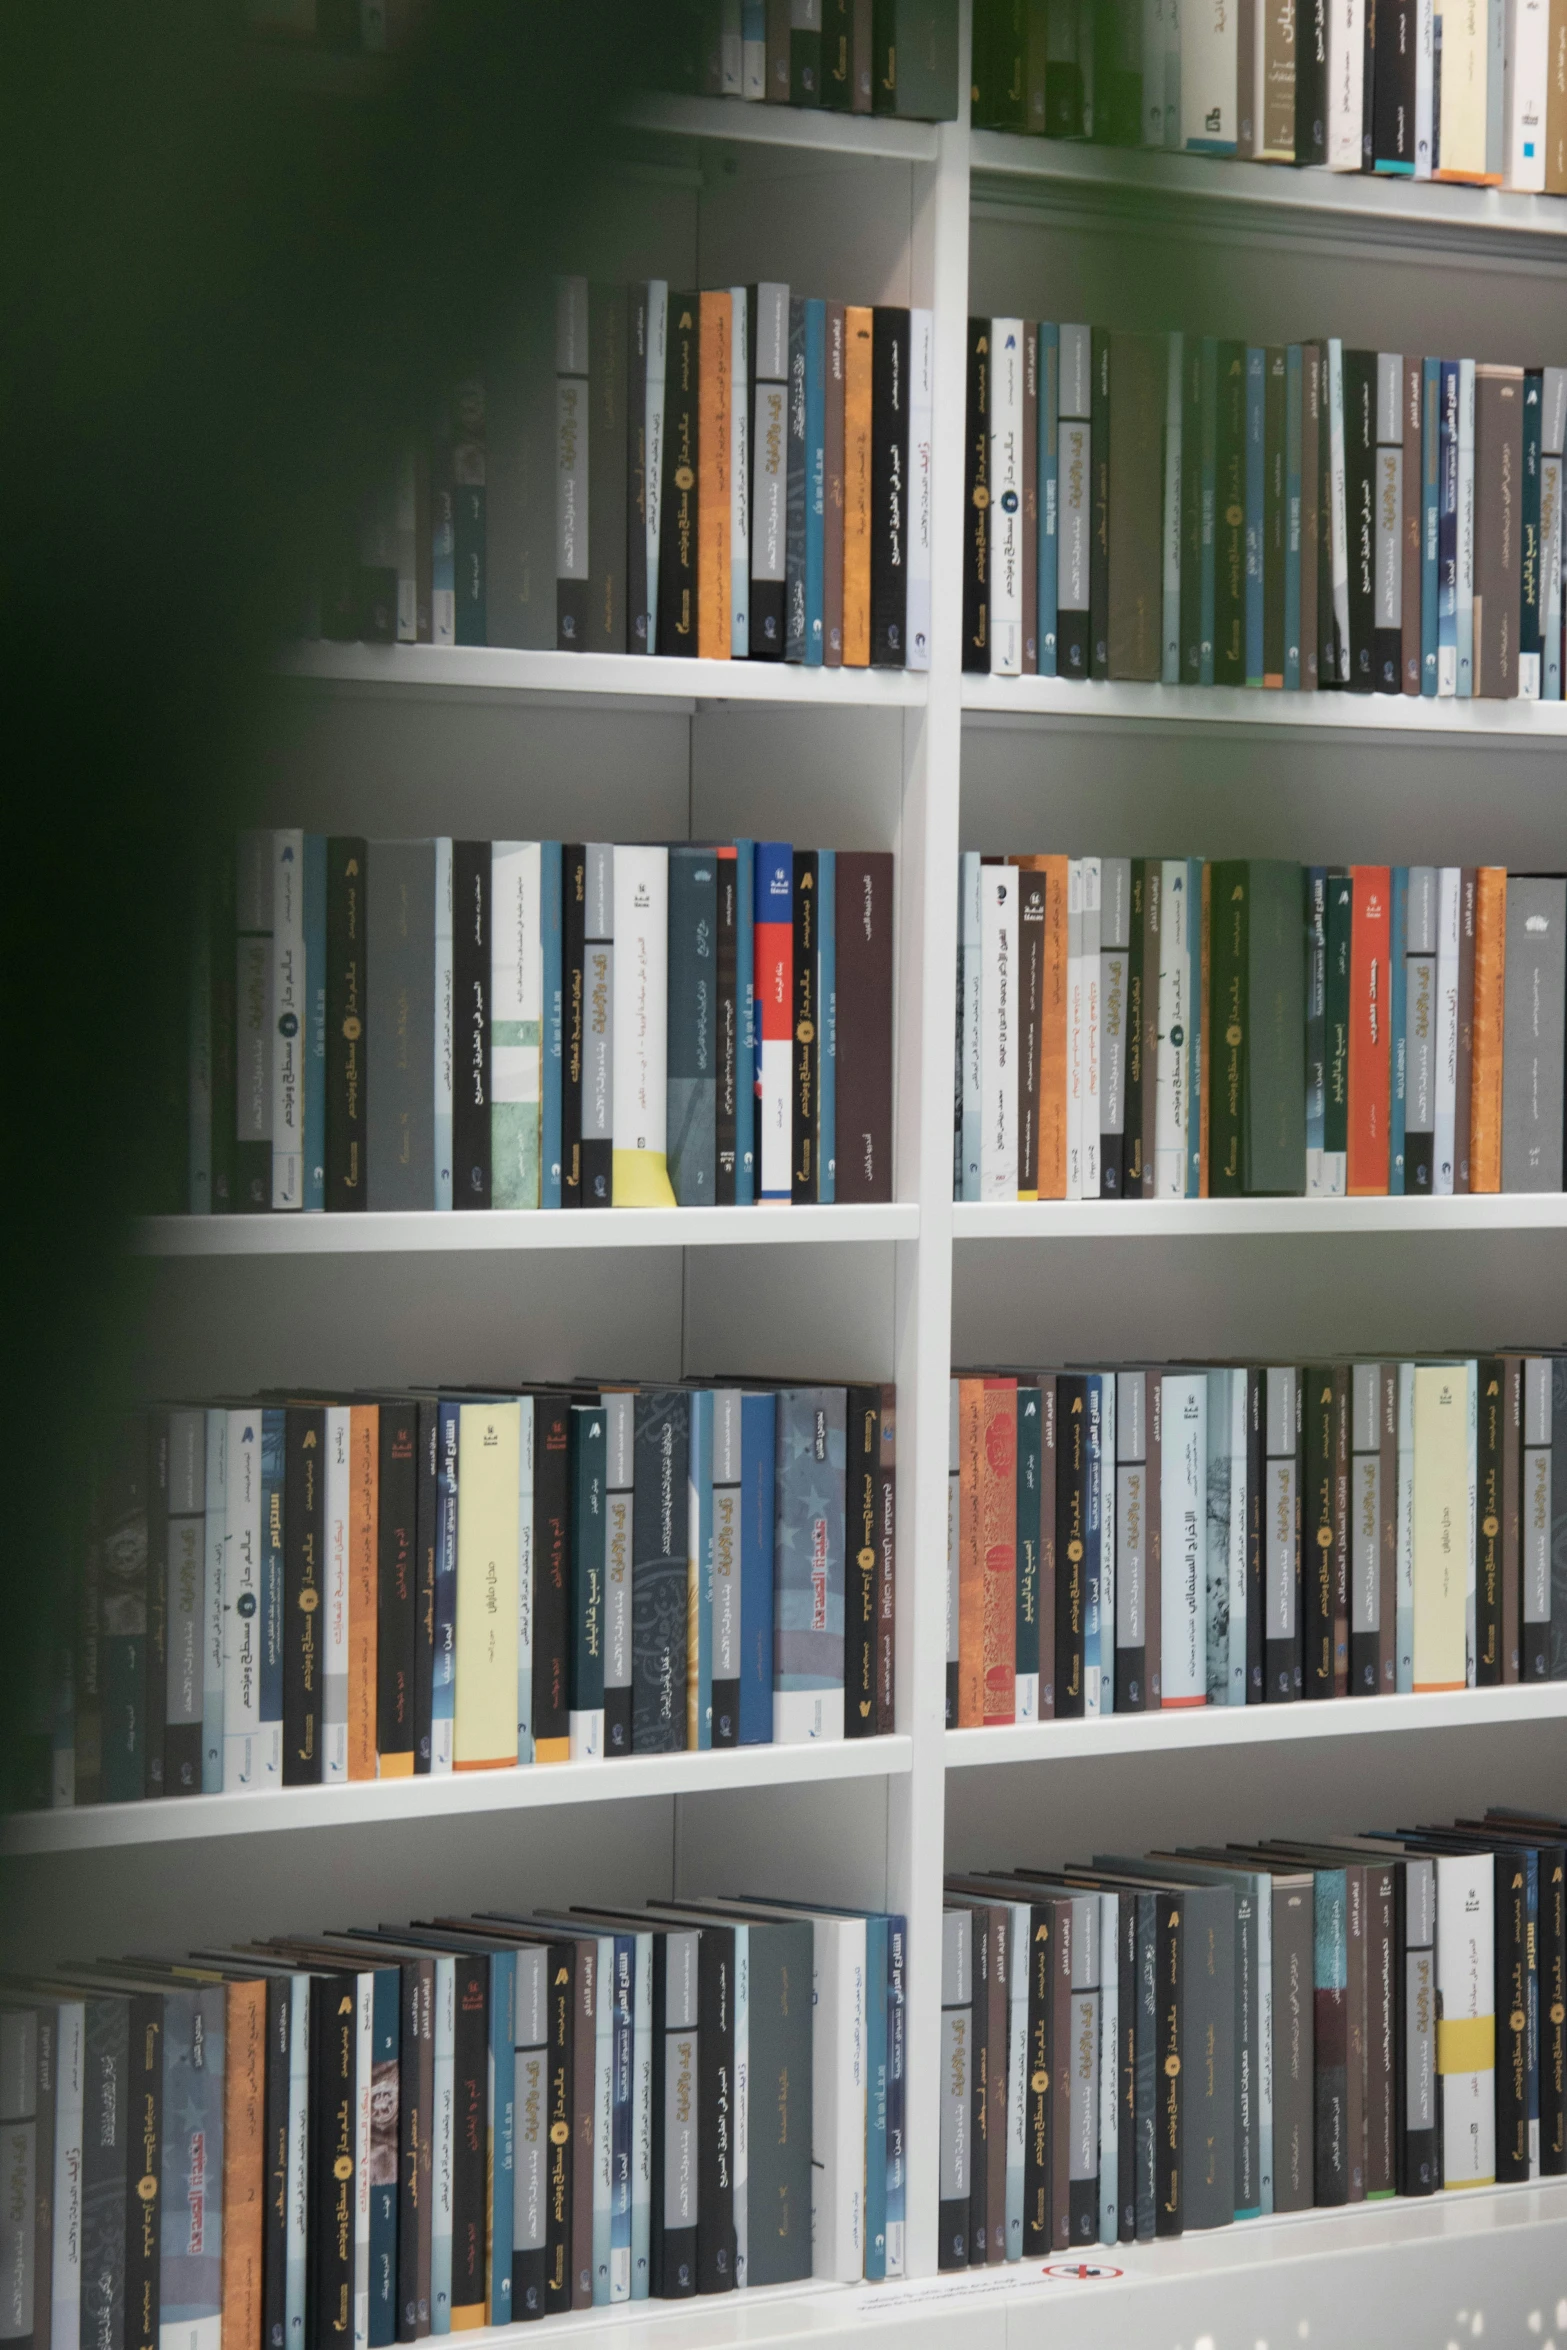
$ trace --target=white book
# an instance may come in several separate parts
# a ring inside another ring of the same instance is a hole
[[[438,1956],[435,1966],[433,2053],[433,2118],[431,2132],[432,2223],[431,2330],[435,2335],[451,2332],[453,2251],[453,2198],[456,2121],[455,2110],[455,1959]]]
[[[1161,1694],[1165,1708],[1203,1706],[1207,1701],[1205,1580],[1207,1432],[1207,1380],[1202,1372],[1162,1373],[1161,1537],[1162,1541]]]
[[[1226,1509],[1224,1529],[1227,1641],[1223,1663],[1222,1702],[1236,1707],[1247,1704],[1247,1536],[1249,1516],[1247,1406],[1247,1371],[1236,1368],[1226,1372],[1224,1450],[1227,1458]],[[1210,1421],[1208,1458],[1212,1461],[1213,1433]],[[1214,1658],[1209,1659],[1210,1683],[1214,1676]]]
[[[1184,859],[1162,861],[1155,1085],[1155,1197],[1185,1197],[1188,1153],[1189,1027],[1191,1012],[1192,964],[1189,941],[1188,868]]]
[[[1495,1978],[1492,1856],[1483,1853],[1436,1856],[1436,1986],[1438,2006],[1438,2066],[1440,2071],[1443,2180],[1447,2190],[1493,2184],[1495,2177]]]
[[[307,2256],[310,2221],[310,2092],[310,1978],[302,1973],[290,1982],[288,2070],[288,2098],[287,2209],[285,2231],[285,2321],[287,2350],[304,2350],[307,2309]]]
[[[614,1934],[598,1936],[595,1984],[595,2083],[592,2160],[592,2305],[607,2306],[615,2299],[612,2271],[612,2230],[614,2191],[613,2132],[614,2050],[616,1994]]]
[[[746,287],[730,287],[732,321],[731,340],[730,463],[731,507],[730,538],[730,582],[731,658],[749,658],[750,608],[750,448],[748,307]]]
[[[226,1542],[224,1588],[224,1792],[258,1787],[262,1777],[260,1693],[261,1461],[261,1420],[258,1412],[247,1410],[228,1414]]]
[[[1410,1694],[1414,1687],[1414,1496],[1415,1446],[1414,1423],[1415,1366],[1411,1361],[1398,1364],[1396,1632],[1396,1692]]]
[[[1523,1468],[1521,1506],[1521,1549],[1522,1621],[1525,1626],[1548,1626],[1551,1619],[1551,1534],[1553,1519],[1552,1402],[1550,1357],[1526,1357],[1523,1370]],[[1567,1481],[1566,1462],[1562,1474]]]
[[[766,33],[765,0],[742,0],[742,97],[750,102],[764,101],[766,96]]]
[[[1101,949],[1101,859],[1094,857],[1082,859],[1083,1082],[1082,1105],[1082,1198],[1098,1199],[1101,1189]]]
[[[1435,36],[1436,0],[1416,0],[1415,17],[1414,179],[1429,180],[1432,174],[1434,158]]]
[[[813,1934],[812,2153],[812,2276],[820,2281],[857,2282],[863,2278],[865,2249],[866,2011],[866,1924],[863,1917],[811,1916]]]
[[[1467,1621],[1470,1559],[1468,1438],[1471,1381],[1466,1364],[1418,1364],[1414,1370],[1413,1591],[1413,1681],[1415,1690],[1464,1688],[1467,1680]]]
[[[1182,445],[1184,337],[1178,330],[1167,335],[1167,371],[1164,458],[1162,621],[1161,681],[1167,685],[1180,682],[1180,616]]]
[[[1464,699],[1473,696],[1474,662],[1474,545],[1475,541],[1474,478],[1475,362],[1471,359],[1460,359],[1458,366],[1457,527],[1457,591],[1456,614],[1457,654],[1457,696]]]
[[[50,2339],[56,2350],[78,2350],[80,2338],[85,2090],[85,2002],[64,1999],[57,2004],[55,2140],[53,2159],[54,2214],[50,2287]]]
[[[645,407],[646,576],[647,580],[646,651],[656,652],[656,623],[658,607],[660,527],[664,424],[668,291],[667,281],[651,280],[647,289],[647,367]]]
[[[531,1764],[535,1758],[532,1725],[532,1702],[535,1590],[534,1526],[535,1442],[535,1398],[524,1395],[519,1400],[518,1574],[517,1663],[518,1764]],[[450,1716],[442,1725],[449,1749],[454,1727]]]
[[[368,2350],[369,2328],[370,2239],[370,2160],[372,2095],[374,2056],[374,1972],[363,1971],[356,1977],[356,2019],[355,2098],[353,2324],[354,2350]]]
[[[1266,1372],[1265,1427],[1265,1562],[1264,1641],[1294,1643],[1298,1624],[1298,1577],[1296,1519],[1298,1505],[1295,1450],[1298,1419],[1298,1372],[1292,1367],[1269,1367]],[[1269,1700],[1276,1694],[1276,1686],[1270,1682]]]
[[[1238,125],[1238,15],[1230,0],[1184,0],[1180,18],[1180,113],[1181,145],[1188,150],[1234,154]]]
[[[1018,935],[1017,869],[1007,864],[981,866],[982,1098],[980,1198],[987,1201],[1015,1201],[1017,1194]]]
[[[907,667],[926,672],[931,666],[933,546],[933,398],[934,352],[933,313],[929,308],[912,308],[909,314],[910,420],[908,564],[906,600]]]
[[[668,851],[661,846],[617,844],[614,856],[614,940],[613,1198],[615,1206],[675,1206],[666,1166]]]
[[[990,475],[992,673],[1017,676],[1022,670],[1023,558],[1023,321],[1016,317],[996,317],[991,320]]]
[[[731,2169],[735,2239],[735,2288],[743,2290],[748,2280],[749,2222],[748,2195],[749,2153],[749,1927],[736,1923],[734,1931]]]
[[[637,1934],[632,2100],[631,2296],[632,2300],[648,2299],[650,2290],[650,2228],[654,2158],[653,2147],[652,2091],[654,2049],[651,1931]]]
[[[435,1209],[452,1209],[454,1028],[454,950],[452,837],[438,836],[435,842],[434,1102],[434,1131]]]
[[[1457,1055],[1458,1051],[1461,888],[1461,869],[1444,867],[1438,870],[1436,1019],[1435,1024],[1433,1193],[1439,1196],[1453,1194],[1454,1186]]]
[[[348,1743],[350,1622],[349,1525],[351,1481],[351,1412],[348,1406],[328,1406],[325,1411],[325,1472],[323,1480],[323,1533],[325,1550],[322,1601],[322,1783],[345,1781],[348,1775]]]
[[[1348,590],[1349,572],[1343,384],[1343,340],[1329,337],[1327,345],[1328,359],[1329,493],[1330,571],[1335,633],[1341,663],[1347,672],[1350,655]]]
[[[229,1413],[220,1407],[206,1411],[204,1560],[202,1793],[222,1793],[224,1788],[225,1612],[228,1535],[227,1477]]]
[[[959,1148],[959,1196],[965,1200],[979,1200],[982,1081],[982,965],[981,864],[978,852],[966,851],[961,854],[959,928],[961,958],[961,1090]]]
[[[1066,1106],[1067,1154],[1066,1199],[1081,1200],[1084,1196],[1084,1092],[1086,1080],[1086,990],[1083,965],[1083,864],[1081,859],[1069,859],[1067,873],[1067,1039]]]
[[[1026,2168],[1028,2076],[1028,2000],[1032,1943],[1030,1906],[1026,1903],[1009,1903],[1008,1957],[1008,2016],[1006,2108],[1005,2258],[1010,2262],[1022,2258]]]
[[[304,835],[298,828],[285,828],[272,833],[273,931],[270,1016],[272,1077],[272,1209],[301,1209],[303,1204],[303,1127],[307,1000],[304,929]]]
[[[1471,6],[1439,8],[1440,38],[1438,156],[1438,176],[1466,179],[1483,179],[1492,167],[1488,155],[1490,12],[1484,0],[1472,0]]]
[[[1506,187],[1520,192],[1543,193],[1545,185],[1545,115],[1549,76],[1549,0],[1508,0],[1505,109],[1507,140],[1505,174]]]
[[[1327,165],[1333,171],[1360,171],[1363,158],[1363,107],[1366,0],[1328,0]]]
[[[489,1059],[492,1204],[495,1209],[536,1209],[540,1201],[543,1017],[541,844],[500,840],[491,844],[491,1013]]]
[[[1118,2149],[1120,2124],[1119,1955],[1119,1894],[1102,1892],[1099,1898],[1100,1984],[1099,2178],[1100,2182],[1100,2243],[1112,2247],[1118,2242],[1119,2198]]]

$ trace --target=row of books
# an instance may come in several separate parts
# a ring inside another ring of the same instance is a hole
[[[959,1374],[950,1386],[947,1605],[947,1721],[958,1728],[1129,1711],[1360,1697],[1567,1679],[1567,1356],[1504,1354],[1473,1359]]]
[[[1328,688],[1443,698],[1562,698],[1562,466],[1567,370],[1348,349],[1337,338],[1272,347],[1181,333],[1151,336],[999,316],[969,320],[963,668],[983,672],[1309,691]]]
[[[943,0],[685,0],[663,63],[670,88],[686,93],[847,113],[932,121],[951,120],[958,111],[957,13]]]
[[[1567,880],[1490,868],[1306,867],[1280,861],[1025,857],[1006,861],[965,851],[961,856],[954,1197],[967,1200],[1400,1195],[1562,1191],[1565,1031],[1567,1024]]]
[[[190,1212],[533,1209],[890,1200],[892,1136],[892,857],[744,841],[715,847],[329,838],[289,828],[241,833],[234,852],[215,855],[195,927],[188,1113]]]
[[[551,355],[537,320],[522,332],[526,348],[459,382],[432,442],[407,441],[323,588],[315,625],[326,638],[478,645],[921,669],[930,667],[932,313],[803,297],[781,282],[684,292],[656,279],[623,289],[572,276],[556,281]],[[554,582],[546,628],[540,582]]]
[[[1114,0],[980,0],[975,10],[972,120],[993,129],[1121,146],[1156,148],[1403,178],[1447,180],[1567,195],[1567,85],[1558,64],[1567,23],[1561,0],[1494,0],[1460,11],[1433,0],[1345,0],[1302,17],[1248,0],[1235,7]]]
[[[1143,2243],[1252,2218],[1558,2176],[1567,2171],[1567,1901],[1567,1825],[1508,1807],[1455,1823],[1391,1833],[1206,1845],[948,1878],[942,1947],[940,2265],[950,2270],[1089,2246]]]
[[[173,1407],[123,1416],[93,1462],[77,1636],[57,1733],[53,1801],[93,1803],[874,1735],[895,1727],[895,1411],[891,1387],[574,1388],[497,1398],[469,1393]]]
[[[675,2300],[815,2277],[845,2282],[903,2271],[906,1926],[900,1916],[736,1898],[527,1910],[514,1910],[305,1934],[171,1955],[54,1966],[0,1982],[7,2256],[0,2312],[38,2350],[133,2350],[161,2339],[228,2350],[360,2350],[651,2298]]]

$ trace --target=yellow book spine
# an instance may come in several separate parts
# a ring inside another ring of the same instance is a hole
[[[870,658],[870,604],[872,480],[872,379],[873,311],[870,307],[847,306],[845,314],[844,526],[843,531],[843,663],[847,666],[868,666]]]
[[[1468,1364],[1416,1365],[1414,1381],[1413,1683],[1417,1692],[1464,1688],[1467,1677],[1466,1621],[1470,1554],[1469,1424],[1471,1374]]]
[[[726,660],[731,656],[730,594],[731,578],[732,296],[728,291],[702,292],[699,313],[698,540],[698,656]]]
[[[517,1762],[520,1404],[463,1404],[459,1418],[459,1476],[462,1506],[459,1516],[456,1607],[454,1769],[508,1768]]]
[[[379,1449],[379,1411],[376,1405],[353,1405],[350,1417],[348,1777],[353,1781],[377,1777],[378,1475]]]

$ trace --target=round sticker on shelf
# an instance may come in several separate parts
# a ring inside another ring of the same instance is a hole
[[[1064,2261],[1046,2265],[1042,2272],[1046,2277],[1076,2281],[1101,2280],[1119,2278],[1123,2273],[1118,2267],[1089,2260],[1068,2262]]]

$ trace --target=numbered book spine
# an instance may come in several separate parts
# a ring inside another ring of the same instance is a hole
[[[562,277],[556,287],[555,571],[556,575],[556,644],[562,650],[585,650],[589,642],[591,589],[589,495],[590,416],[589,375],[589,287],[585,277]],[[438,554],[436,590],[438,618],[440,590]]]

